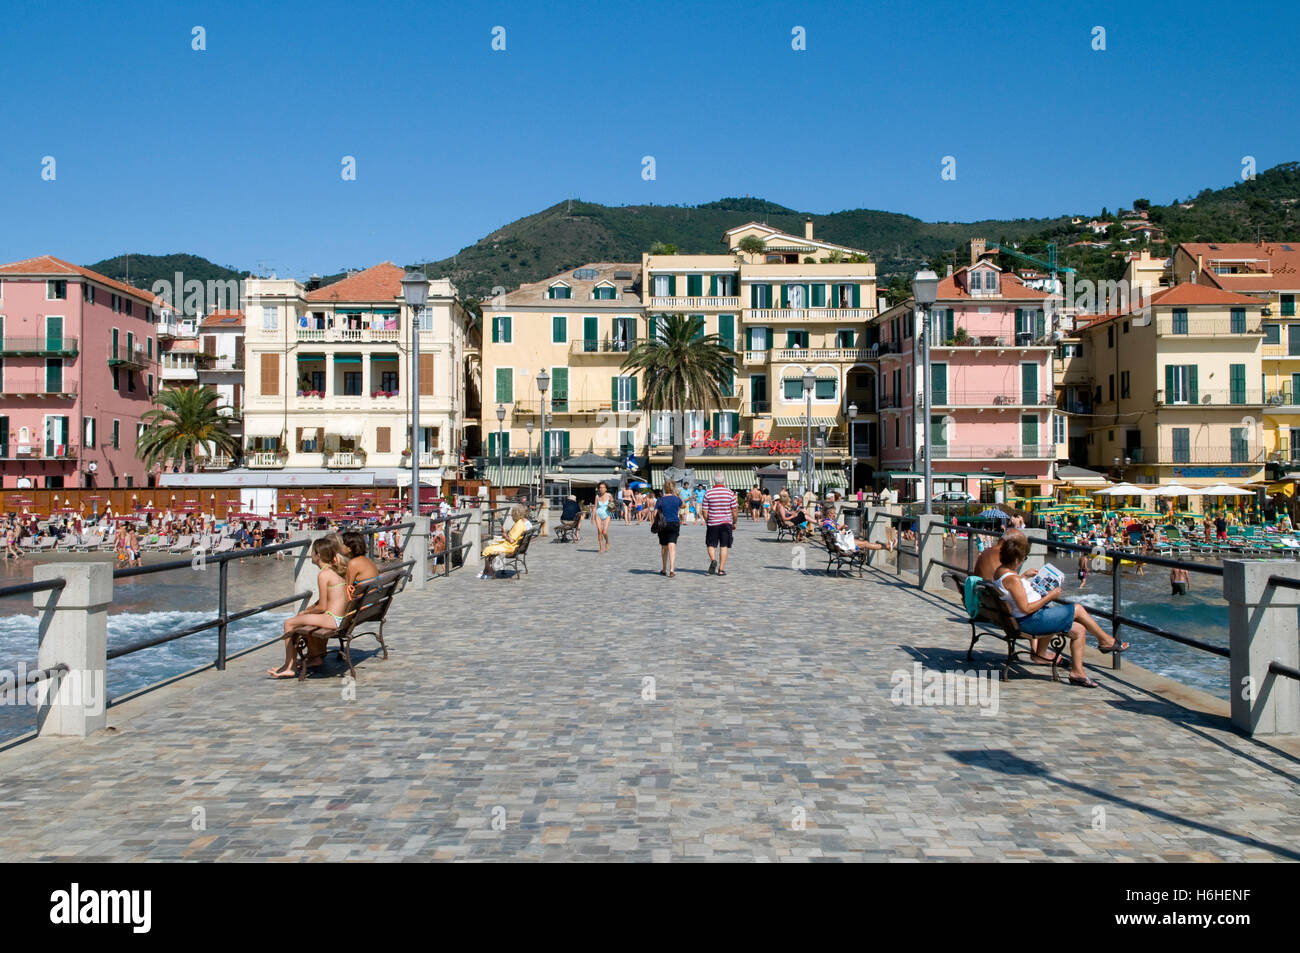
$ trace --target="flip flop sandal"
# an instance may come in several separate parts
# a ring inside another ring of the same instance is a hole
[[[725,570],[718,570],[716,574],[719,576],[726,576],[727,574]]]
[[[1130,648],[1130,643],[1125,642],[1123,643],[1113,643],[1108,647],[1099,647],[1099,652],[1104,655],[1115,654],[1120,654]]]
[[[1072,674],[1069,677],[1069,684],[1074,685],[1079,687],[1094,688],[1100,687],[1099,683],[1087,676],[1079,677]]]

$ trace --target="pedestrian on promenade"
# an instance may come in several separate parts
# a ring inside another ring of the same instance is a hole
[[[1170,574],[1170,578],[1172,595],[1184,595],[1188,592],[1190,577],[1188,570],[1181,568],[1172,568]]]
[[[1096,636],[1102,654],[1121,653],[1129,648],[1129,642],[1121,643],[1103,631],[1083,606],[1056,602],[1061,594],[1060,588],[1055,588],[1039,598],[1030,600],[1030,595],[1039,595],[1027,585],[1019,570],[1028,554],[1028,540],[1022,535],[1004,537],[999,547],[1003,560],[994,577],[994,584],[1023,633],[1030,635],[1047,635],[1068,630],[1071,639],[1069,683],[1073,685],[1091,688],[1100,687],[1096,681],[1087,676],[1083,666],[1087,633]]]
[[[712,477],[713,484],[703,497],[703,509],[706,522],[706,546],[710,559],[708,573],[724,577],[728,553],[734,542],[734,533],[738,518],[738,506],[736,494],[726,486],[721,473],[715,472]]]
[[[748,502],[749,520],[754,521],[759,520],[763,514],[763,493],[756,482],[747,495]]]
[[[605,482],[601,481],[597,487],[594,506],[594,522],[596,526],[598,537],[598,553],[606,553],[609,549],[609,541],[608,534],[611,517],[611,510],[614,501]]]
[[[651,529],[656,531],[661,547],[662,568],[659,574],[670,578],[675,577],[675,568],[676,548],[679,537],[682,500],[677,494],[677,489],[674,481],[668,480],[663,484],[662,494],[655,504],[655,514]]]

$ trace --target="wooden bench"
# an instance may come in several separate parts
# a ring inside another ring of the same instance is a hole
[[[991,583],[981,580],[978,584],[979,610],[975,617],[969,619],[972,635],[967,655],[967,663],[973,663],[973,649],[983,634],[1003,640],[1007,647],[1007,654],[1002,666],[1000,680],[1008,681],[1011,666],[1020,662],[1026,653],[1032,653],[1031,636],[1022,632],[996,587]],[[1069,643],[1069,632],[1058,632],[1032,638],[1048,638],[1054,658],[1051,667],[1053,681],[1060,681],[1057,664]],[[943,581],[964,598],[965,587],[968,574],[948,571],[943,574]],[[1024,640],[1030,644],[1023,648],[1017,646],[1018,640]]]
[[[568,522],[561,522],[554,528],[553,533],[554,540],[560,542],[568,542],[576,540],[584,514],[580,511],[575,520]]]
[[[374,579],[358,584],[354,593],[345,606],[342,623],[334,629],[300,625],[289,633],[295,639],[299,681],[307,677],[309,660],[329,654],[328,642],[332,639],[339,639],[339,656],[347,665],[350,676],[355,677],[355,668],[350,655],[351,642],[365,634],[375,637],[383,651],[382,659],[388,659],[388,650],[383,637],[383,625],[394,596],[403,589],[412,569],[408,568],[382,573]],[[317,655],[311,655],[309,638],[325,639],[326,649]]]
[[[867,563],[868,551],[855,549],[854,553],[848,553],[840,549],[836,537],[830,530],[823,527],[820,531],[821,542],[827,552],[828,562],[826,570],[827,575],[834,571],[837,575],[843,567],[848,567],[851,572],[855,568],[859,577],[863,576],[863,570]]]
[[[522,567],[522,573],[527,575],[528,571],[526,563],[526,554],[532,540],[540,534],[540,530],[532,529],[527,532],[520,541],[518,545],[512,553],[500,555],[503,569],[512,569],[516,579],[520,577]]]

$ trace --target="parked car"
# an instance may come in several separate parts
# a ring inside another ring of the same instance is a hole
[[[964,491],[947,491],[940,494],[935,498],[936,502],[954,504],[969,504],[978,502],[975,496]]]

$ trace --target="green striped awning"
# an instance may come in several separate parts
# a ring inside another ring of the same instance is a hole
[[[334,364],[360,364],[362,360],[360,354],[337,354],[334,358]]]
[[[394,354],[372,354],[371,357],[372,362],[395,362],[399,360],[398,355]]]
[[[326,358],[324,354],[299,353],[297,356],[298,361],[322,361]]]

